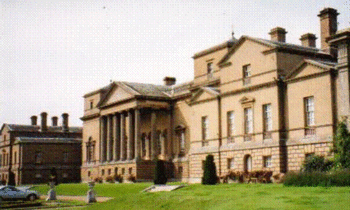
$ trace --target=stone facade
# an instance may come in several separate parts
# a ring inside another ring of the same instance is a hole
[[[37,125],[37,116],[32,116],[32,125],[3,124],[0,133],[0,180],[9,183],[10,175],[13,174],[13,179],[17,185],[27,184],[48,183],[52,170],[56,170],[58,182],[80,182],[81,151],[82,135],[82,129],[79,127],[68,127],[68,114],[61,115],[64,120],[62,126],[57,126],[57,117],[53,117],[52,122],[52,126],[47,125],[47,113],[42,113],[42,117],[41,126]]]
[[[202,164],[208,154],[213,154],[218,174],[223,175],[229,170],[253,170],[264,169],[271,170],[275,173],[284,173],[290,170],[298,170],[306,156],[313,154],[331,156],[330,149],[338,120],[349,117],[349,51],[349,29],[338,31],[334,28],[338,13],[334,9],[326,8],[320,12],[322,50],[315,47],[316,35],[308,33],[301,36],[302,45],[286,44],[287,31],[279,26],[270,31],[271,40],[243,36],[238,39],[234,38],[221,44],[197,53],[193,56],[194,62],[194,80],[176,86],[174,78],[165,77],[165,85],[157,85],[126,82],[113,82],[107,86],[85,95],[83,123],[83,162],[81,174],[82,180],[86,181],[98,177],[104,178],[115,173],[127,176],[131,174],[135,175],[137,180],[153,180],[154,159],[164,159],[167,163],[169,178],[188,182],[200,182],[203,173]],[[341,49],[337,58],[333,52],[337,48]]]

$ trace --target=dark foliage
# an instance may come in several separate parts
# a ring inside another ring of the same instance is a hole
[[[303,172],[308,172],[317,171],[324,172],[329,171],[332,167],[334,162],[327,159],[326,160],[323,156],[313,155],[307,158],[306,158],[303,164],[302,169]]]
[[[166,184],[167,182],[166,171],[165,164],[163,160],[157,160],[156,163],[155,169],[155,173],[154,184]]]
[[[136,177],[132,174],[128,176],[127,179],[128,181],[132,182],[136,182]]]
[[[214,162],[214,158],[213,155],[208,155],[206,158],[204,165],[204,170],[202,180],[202,184],[207,185],[215,185],[218,181],[218,177],[216,173],[216,167]]]
[[[350,135],[346,125],[344,121],[343,121],[338,124],[338,125],[336,134],[334,138],[333,146],[333,150],[335,154],[335,166],[338,168],[346,168],[350,169]]]
[[[348,170],[340,170],[331,173],[329,172],[322,172],[318,171],[308,172],[299,172],[301,173],[291,172],[287,173],[285,177],[284,176],[283,184],[286,186],[322,186],[326,187],[333,186],[350,186],[350,171]]]
[[[9,181],[8,179],[8,185],[16,186],[14,185],[16,185],[15,178],[15,174],[11,171],[9,174],[9,179],[8,177]]]
[[[115,174],[113,177],[116,182],[122,183],[123,181],[123,176],[119,174]]]
[[[114,177],[110,176],[107,176],[105,179],[105,181],[110,183],[114,183],[115,180]]]
[[[98,183],[102,183],[103,181],[102,177],[96,177],[94,180],[94,182]]]

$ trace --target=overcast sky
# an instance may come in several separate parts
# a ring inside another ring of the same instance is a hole
[[[305,0],[301,1],[291,0],[196,0],[171,0],[149,0],[145,1],[101,0],[0,0],[0,123],[30,124],[29,116],[38,115],[44,111],[48,112],[50,118],[55,115],[60,117],[59,124],[61,124],[61,114],[65,112],[70,114],[69,125],[83,125],[79,118],[83,115],[83,95],[89,92],[109,84],[110,80],[162,84],[164,76],[174,76],[179,84],[193,79],[193,54],[229,39],[233,28],[236,39],[244,35],[269,39],[268,31],[278,25],[287,29],[287,42],[299,44],[301,35],[308,32],[314,33],[319,37],[320,32],[318,13],[325,7],[332,7],[338,10],[338,29],[348,28],[350,19],[350,0]],[[321,44],[318,38],[317,47]]]

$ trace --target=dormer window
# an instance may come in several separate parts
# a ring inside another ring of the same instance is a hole
[[[211,78],[213,75],[213,63],[211,62],[209,63],[207,63],[207,70],[208,78]]]
[[[250,84],[251,80],[250,82],[251,72],[251,65],[249,64],[244,66],[243,67],[243,85],[247,85]]]

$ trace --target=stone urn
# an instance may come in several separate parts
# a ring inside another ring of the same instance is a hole
[[[87,203],[92,203],[97,202],[96,199],[96,194],[93,188],[94,188],[95,182],[91,181],[89,182],[88,183],[89,189],[87,193]]]
[[[54,181],[50,181],[49,183],[50,189],[48,193],[48,196],[46,200],[48,201],[53,200],[57,200],[56,193],[54,187],[55,189],[55,183]]]

